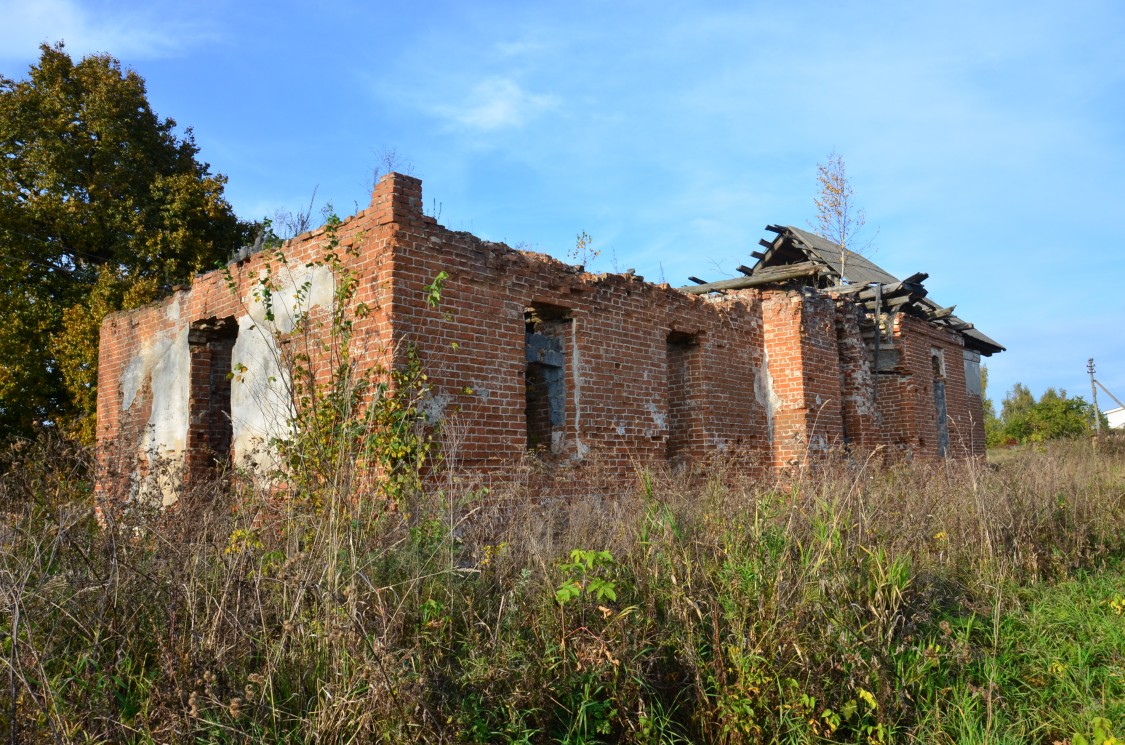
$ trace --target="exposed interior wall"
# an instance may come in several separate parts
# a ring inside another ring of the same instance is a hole
[[[99,360],[98,439],[99,483],[105,488],[132,483],[131,491],[136,497],[169,502],[183,480],[199,481],[232,466],[267,469],[275,463],[271,440],[288,435],[293,408],[293,364],[303,354],[323,381],[329,368],[328,319],[336,288],[334,274],[323,262],[329,236],[323,227],[292,240],[280,254],[268,250],[201,276],[158,303],[105,318]],[[338,248],[348,269],[366,277],[355,299],[372,311],[355,325],[353,351],[365,366],[389,357],[390,257],[386,249],[391,228],[376,221],[385,211],[373,207],[348,220],[338,228]]]

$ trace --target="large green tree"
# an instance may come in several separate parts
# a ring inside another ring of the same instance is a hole
[[[166,287],[214,265],[247,240],[249,226],[239,221],[224,197],[225,178],[197,159],[198,150],[190,128],[179,136],[174,120],[157,116],[148,103],[144,79],[108,55],[89,56],[76,63],[61,45],[42,45],[40,58],[25,80],[0,80],[0,319],[0,435],[25,433],[36,420],[64,426],[90,440],[96,399],[97,329],[103,313],[147,301]]]

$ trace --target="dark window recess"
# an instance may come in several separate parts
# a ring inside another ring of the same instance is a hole
[[[569,309],[543,304],[536,304],[525,310],[525,339],[526,359],[525,380],[527,448],[531,450],[555,452],[560,446],[566,423],[566,341],[570,326]]]
[[[189,426],[187,444],[188,467],[192,476],[201,476],[230,465],[233,432],[231,418],[231,383],[233,364],[233,350],[237,335],[237,324],[233,317],[211,318],[193,323],[189,331],[188,341],[191,361],[189,407]]]
[[[667,338],[667,425],[666,458],[673,459],[689,452],[698,409],[693,403],[693,393],[697,386],[695,374],[699,350],[698,335],[672,331]]]
[[[944,360],[941,350],[934,350],[931,357],[931,361],[934,378],[934,391],[938,452],[940,457],[948,456],[949,441],[948,420],[946,396]]]

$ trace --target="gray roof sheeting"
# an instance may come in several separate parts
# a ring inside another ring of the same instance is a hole
[[[778,233],[779,237],[790,236],[793,245],[804,253],[809,260],[818,261],[828,266],[839,280],[845,271],[847,279],[851,284],[867,284],[874,283],[891,284],[900,280],[863,256],[852,251],[848,251],[841,268],[841,248],[834,242],[802,229],[791,226],[784,227],[770,226],[770,230]],[[965,336],[967,345],[987,355],[1006,350],[1003,346],[975,328],[959,331]],[[759,260],[754,269],[764,265],[771,265],[774,251],[780,244],[775,240],[773,247]],[[943,307],[928,299],[922,299],[922,303],[936,310]],[[966,323],[955,316],[948,316],[949,323]]]
[[[898,282],[898,279],[856,252],[848,251],[841,267],[841,250],[838,245],[824,238],[796,227],[788,226],[787,228],[804,246],[811,259],[818,260],[830,266],[838,278],[846,271],[847,280],[855,284],[881,283],[886,284]]]

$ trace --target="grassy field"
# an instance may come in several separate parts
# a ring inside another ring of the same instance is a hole
[[[216,489],[166,513],[116,506],[97,524],[83,456],[43,442],[11,453],[0,483],[0,658],[0,735],[12,742],[193,742],[864,743],[1113,743],[1125,726],[1125,448],[1076,442],[1003,454],[999,462],[901,465],[879,471],[843,462],[778,483],[748,482],[719,466],[690,478],[638,471],[634,488],[609,501],[539,503],[458,489],[400,491],[396,508],[333,482],[289,500],[245,487]]]

